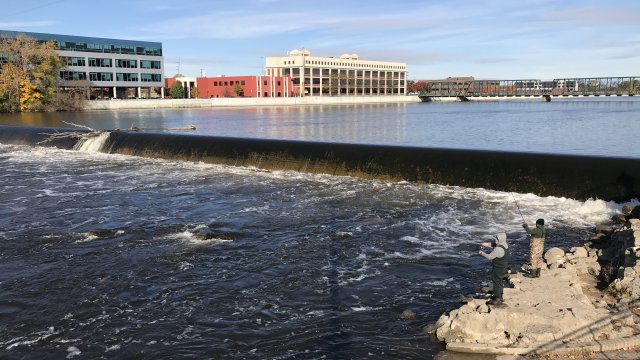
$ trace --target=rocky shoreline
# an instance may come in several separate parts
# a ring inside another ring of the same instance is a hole
[[[509,280],[513,286],[504,290],[505,305],[497,306],[486,305],[486,299],[465,299],[464,305],[441,316],[436,323],[427,330],[446,345],[448,351],[482,354],[507,355],[583,356],[611,351],[640,348],[640,253],[640,219],[631,219],[626,225],[600,225],[596,227],[596,234],[582,245],[566,252],[559,248],[548,249],[543,256],[548,268],[542,270],[540,278],[526,278],[520,273],[510,274]]]

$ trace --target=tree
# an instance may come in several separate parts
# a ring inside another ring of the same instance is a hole
[[[190,91],[191,98],[198,98],[199,94],[199,89],[196,87],[192,87],[191,86]]]
[[[182,84],[180,81],[176,81],[171,87],[169,91],[170,96],[175,99],[180,99],[184,98],[184,89]]]
[[[14,38],[0,38],[0,55],[2,62],[0,73],[0,111],[24,111],[53,110],[57,109],[59,71],[65,66],[56,51],[55,41],[41,42],[21,34]]]
[[[25,79],[24,71],[12,63],[7,63],[2,66],[2,70],[0,73],[0,110],[4,112],[17,112],[20,108],[20,104],[19,100],[20,96],[20,83]]]
[[[407,94],[412,92],[412,88],[415,82],[416,81],[407,79],[406,83],[406,87],[405,92]]]
[[[19,110],[23,112],[26,111],[37,110],[37,107],[40,102],[42,98],[42,93],[38,92],[36,86],[25,80],[21,80],[19,84],[20,93],[19,104]]]
[[[419,81],[417,81],[412,84],[411,87],[411,92],[422,92],[426,90],[427,88],[427,82],[423,80]]]
[[[235,95],[239,97],[245,96],[244,95],[244,91],[240,84],[237,81],[234,88]]]

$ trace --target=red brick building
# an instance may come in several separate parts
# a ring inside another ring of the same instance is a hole
[[[212,98],[247,97],[292,97],[299,96],[299,87],[294,87],[289,77],[277,76],[222,76],[220,77],[190,77],[168,78],[165,79],[166,88],[169,89],[176,81],[180,81],[185,89],[185,97],[191,97],[192,88],[197,88],[197,98],[203,99]]]

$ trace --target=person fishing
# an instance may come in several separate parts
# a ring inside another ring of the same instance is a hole
[[[529,271],[523,274],[525,277],[534,278],[538,278],[543,264],[542,255],[544,247],[544,243],[546,232],[544,225],[544,219],[537,219],[535,228],[530,228],[528,225],[526,220],[523,220],[523,227],[530,237],[530,266]]]
[[[506,233],[500,233],[495,236],[495,242],[491,243],[487,242],[480,243],[483,248],[493,248],[490,253],[485,253],[481,248],[478,253],[492,262],[491,278],[493,285],[493,297],[486,303],[490,305],[499,305],[503,304],[503,292],[505,279],[507,274],[509,258],[509,252]]]

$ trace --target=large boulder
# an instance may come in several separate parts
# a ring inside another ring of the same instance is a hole
[[[588,257],[589,255],[588,250],[583,247],[573,247],[575,248],[571,248],[571,252],[574,258],[581,258]]]
[[[565,260],[565,253],[562,249],[557,247],[553,247],[546,251],[545,255],[544,253],[544,258],[546,262],[550,265],[556,263],[563,263]]]

